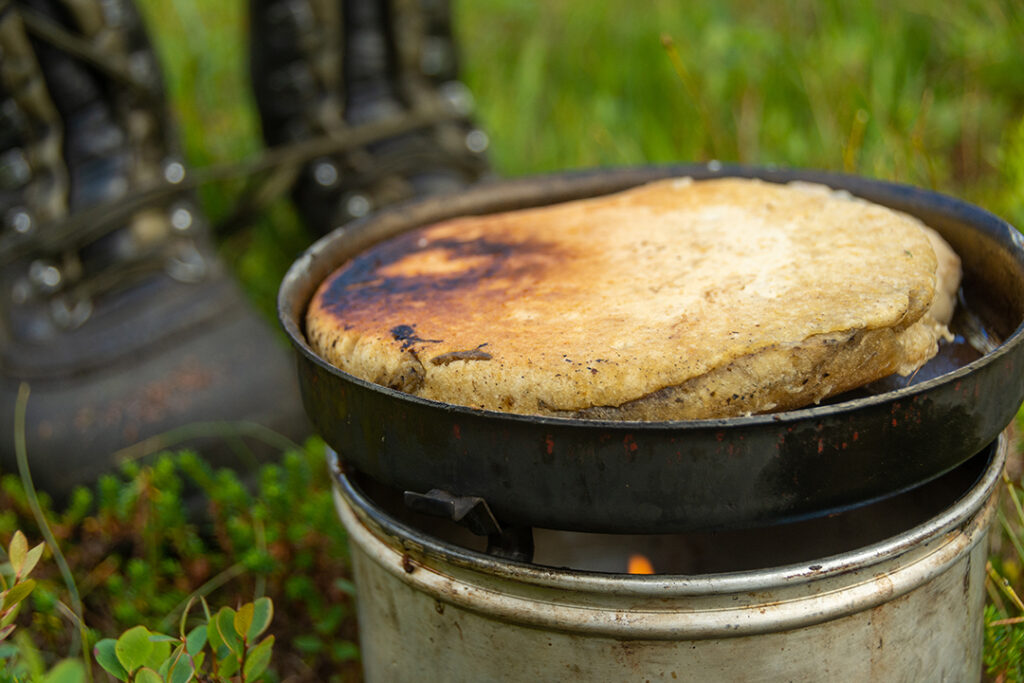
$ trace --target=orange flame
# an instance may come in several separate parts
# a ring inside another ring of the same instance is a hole
[[[628,563],[628,573],[638,575],[647,575],[655,573],[652,565],[649,559],[645,556],[641,554],[634,554],[630,556]]]

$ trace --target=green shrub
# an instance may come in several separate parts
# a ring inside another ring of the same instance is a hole
[[[119,473],[105,476],[93,490],[80,489],[60,511],[43,494],[39,496],[44,515],[65,557],[80,594],[88,644],[98,643],[102,635],[119,634],[139,625],[159,635],[174,628],[192,599],[203,596],[219,604],[241,606],[266,595],[277,608],[275,658],[269,675],[296,681],[352,680],[360,675],[345,533],[333,507],[322,442],[312,439],[304,449],[285,453],[278,463],[263,466],[257,473],[252,493],[232,470],[214,470],[193,452],[160,454],[150,465],[127,464]],[[68,593],[53,562],[37,566],[32,616],[18,621],[40,660],[48,666],[76,651],[76,631],[60,598]],[[20,529],[33,538],[42,535],[19,479],[7,474],[0,481],[0,539]]]

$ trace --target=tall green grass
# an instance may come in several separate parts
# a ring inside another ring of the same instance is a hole
[[[977,201],[1019,223],[1024,222],[1020,181],[1024,84],[1020,71],[1024,49],[1024,10],[1019,3],[982,0],[955,3],[843,1],[678,3],[671,0],[587,2],[562,0],[540,3],[495,0],[487,3],[460,2],[466,74],[494,140],[494,155],[499,169],[515,174],[569,167],[707,158],[841,170],[941,189]]]

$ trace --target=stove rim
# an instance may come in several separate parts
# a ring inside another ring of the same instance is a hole
[[[993,494],[1001,478],[1010,439],[1002,432],[986,449],[988,458],[984,471],[950,507],[930,519],[888,539],[843,553],[805,562],[761,569],[701,574],[663,574],[643,575],[552,567],[496,557],[450,544],[400,522],[378,507],[343,471],[334,452],[329,454],[335,496],[344,499],[356,519],[373,535],[375,531],[392,539],[396,545],[465,569],[540,587],[564,588],[567,581],[585,591],[600,591],[622,587],[625,580],[632,594],[656,597],[684,595],[695,596],[776,589],[786,585],[824,581],[913,554],[926,556],[935,552],[933,546],[949,533],[969,526],[972,521],[991,516],[995,498]]]

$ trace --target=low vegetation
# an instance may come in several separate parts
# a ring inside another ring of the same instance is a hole
[[[50,533],[63,558],[33,549],[36,565],[14,635],[0,645],[0,661],[10,662],[9,670],[37,675],[64,658],[83,661],[99,646],[99,665],[111,672],[109,648],[130,632],[129,642],[148,641],[149,634],[159,636],[152,652],[132,656],[128,662],[160,672],[161,665],[173,659],[184,633],[193,667],[224,677],[243,673],[249,661],[248,682],[259,678],[254,662],[274,651],[265,680],[313,681],[356,680],[359,672],[353,593],[344,534],[333,508],[321,441],[311,440],[306,447],[282,454],[281,462],[260,469],[253,493],[232,470],[213,471],[194,453],[163,454],[146,466],[128,464],[118,473],[105,476],[95,489],[79,489],[66,506],[55,507],[43,493],[37,496],[48,533],[33,510],[33,495],[14,474],[0,477],[0,540],[22,536],[38,540]],[[241,651],[231,638],[229,624],[244,626],[246,604],[254,604],[253,623],[273,605],[273,644],[259,651],[251,635]],[[17,574],[19,553],[8,551],[8,578]],[[150,680],[121,663],[133,681]],[[205,644],[195,630],[207,626]],[[218,636],[208,626],[215,616]],[[223,607],[211,613],[205,603]],[[205,661],[195,661],[205,646]]]

